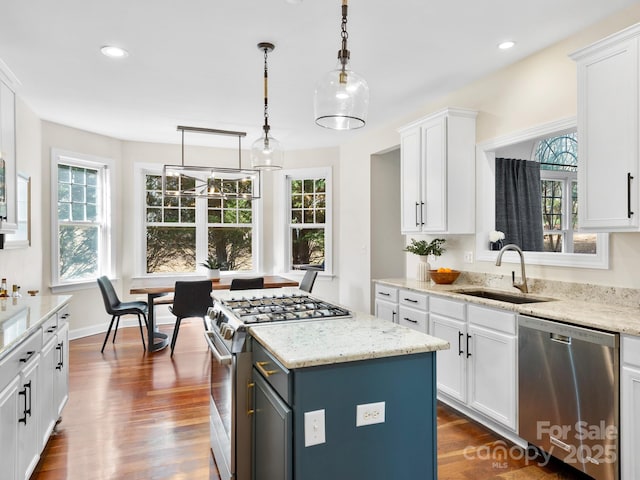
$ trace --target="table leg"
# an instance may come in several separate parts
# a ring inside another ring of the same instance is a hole
[[[167,294],[148,293],[148,352],[155,352],[167,347],[168,343],[168,337],[166,333],[159,332],[155,324],[155,308],[154,299]]]

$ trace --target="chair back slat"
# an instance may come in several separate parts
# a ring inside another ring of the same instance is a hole
[[[177,281],[175,284],[174,298],[173,302],[172,313],[180,318],[199,317],[204,317],[209,307],[213,306],[213,301],[211,297],[212,285],[211,280],[203,280],[201,281]]]

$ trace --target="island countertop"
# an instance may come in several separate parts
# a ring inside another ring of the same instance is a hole
[[[268,350],[287,368],[292,369],[395,356],[431,352],[450,348],[448,342],[367,314],[354,312],[352,317],[334,319],[297,322],[278,322],[253,326],[249,328],[250,334]]]

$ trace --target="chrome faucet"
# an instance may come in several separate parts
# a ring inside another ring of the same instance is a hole
[[[508,250],[513,250],[517,252],[520,257],[521,271],[521,280],[523,280],[519,284],[515,282],[515,274],[512,270],[512,286],[519,289],[523,293],[528,293],[528,289],[525,271],[525,266],[523,253],[520,247],[515,244],[507,244],[499,251],[498,256],[496,262],[496,266],[500,266],[502,258],[504,252]]]

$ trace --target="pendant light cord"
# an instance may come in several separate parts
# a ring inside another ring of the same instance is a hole
[[[270,127],[268,123],[268,67],[267,63],[268,53],[268,48],[265,47],[264,50],[264,124],[263,128],[265,135],[265,145],[268,146],[268,134]]]
[[[340,83],[346,83],[347,79],[346,69],[346,65],[350,57],[350,53],[347,47],[348,34],[347,29],[348,0],[343,0],[342,3],[341,36],[342,41],[341,45],[341,49],[338,53],[338,58],[340,62],[342,67],[340,77],[339,79]]]

